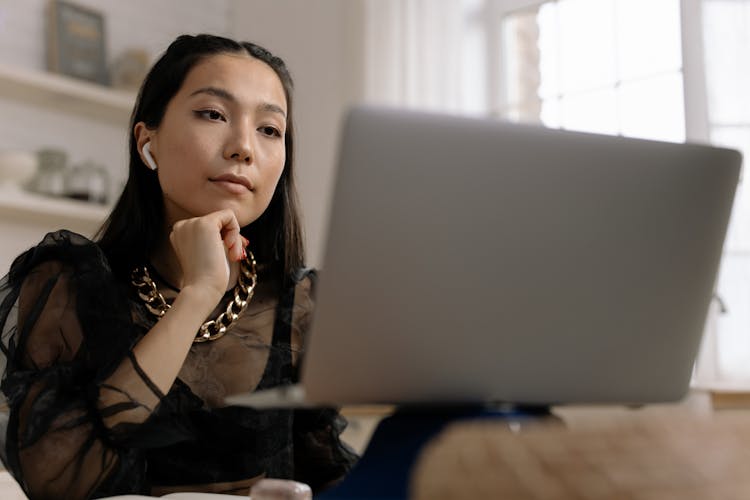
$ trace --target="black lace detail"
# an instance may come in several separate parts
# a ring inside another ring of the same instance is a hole
[[[216,404],[221,400],[211,388],[224,391],[248,390],[290,383],[297,378],[299,361],[294,358],[302,346],[292,347],[302,339],[309,311],[295,302],[295,294],[312,294],[314,273],[302,270],[289,281],[290,285],[258,299],[256,308],[238,321],[237,331],[208,346],[195,347],[187,357],[203,361],[190,365],[205,371],[179,377],[167,394],[161,394],[132,356],[132,348],[148,331],[154,322],[143,311],[127,283],[117,282],[97,244],[68,230],[48,234],[40,244],[19,256],[0,285],[0,327],[2,331],[0,367],[5,364],[1,387],[10,411],[6,444],[6,465],[30,498],[84,498],[132,493],[149,494],[151,487],[241,480],[264,474],[268,477],[293,478],[310,483],[317,490],[343,476],[357,458],[338,438],[346,423],[334,409],[295,411],[262,411]],[[114,372],[130,374],[124,386],[110,382]]]

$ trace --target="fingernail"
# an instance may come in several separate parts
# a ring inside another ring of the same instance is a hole
[[[241,237],[243,241],[244,246],[247,247],[249,244],[249,240],[247,239],[243,236],[241,236]]]

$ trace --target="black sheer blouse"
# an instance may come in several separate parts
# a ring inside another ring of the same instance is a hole
[[[259,477],[290,478],[305,482],[317,490],[343,477],[357,458],[338,438],[346,423],[334,409],[261,411],[223,405],[225,395],[292,383],[297,379],[299,356],[312,309],[314,273],[301,271],[286,290],[266,284],[261,279],[249,308],[220,340],[193,345],[170,392],[163,395],[140,368],[131,350],[155,323],[129,284],[116,281],[99,246],[82,236],[65,231],[48,234],[40,244],[18,257],[0,286],[0,321],[5,368],[1,385],[10,413],[5,445],[6,465],[30,498],[85,498],[129,493],[156,494],[186,490],[244,494]],[[168,303],[178,292],[153,275]],[[216,310],[231,299],[231,290]]]

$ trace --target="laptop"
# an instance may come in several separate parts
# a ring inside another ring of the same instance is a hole
[[[227,403],[254,407],[314,405],[400,404],[405,405],[498,402],[517,404],[645,403],[675,401],[686,394],[715,282],[742,158],[737,151],[700,145],[668,143],[548,129],[497,121],[373,107],[353,107],[344,123],[326,247],[317,293],[316,307],[298,385],[229,397]]]

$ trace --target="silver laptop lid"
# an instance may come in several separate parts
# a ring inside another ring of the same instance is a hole
[[[361,107],[353,109],[344,125],[326,251],[320,279],[316,311],[303,368],[303,380],[309,401],[341,404],[447,402],[490,400],[523,403],[646,402],[676,400],[686,392],[714,283],[741,163],[740,155],[732,150],[567,132],[477,119]]]

